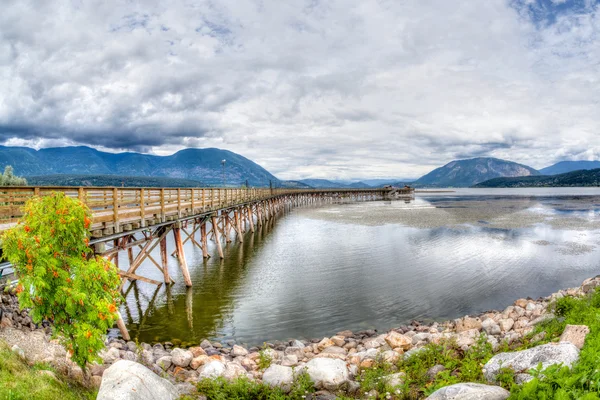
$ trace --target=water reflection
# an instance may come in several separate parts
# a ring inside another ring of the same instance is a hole
[[[445,319],[506,306],[519,297],[546,295],[560,288],[578,285],[584,279],[598,273],[600,250],[600,197],[588,196],[572,198],[561,197],[443,196],[419,196],[408,204],[404,201],[356,203],[294,210],[273,224],[273,220],[245,236],[243,243],[229,243],[224,246],[225,259],[203,260],[201,251],[190,243],[185,247],[194,287],[186,290],[174,259],[169,267],[177,284],[167,288],[138,283],[127,289],[127,304],[122,311],[133,337],[141,341],[182,341],[192,345],[207,337],[256,344],[266,340],[321,337],[343,329],[390,328],[414,319]],[[143,275],[160,280],[160,271],[144,265]]]

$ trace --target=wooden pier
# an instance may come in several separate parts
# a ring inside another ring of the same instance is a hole
[[[90,245],[94,247],[94,252],[112,261],[118,268],[122,279],[120,289],[129,281],[140,281],[159,286],[163,284],[169,285],[175,283],[169,272],[167,239],[170,234],[175,245],[171,254],[177,257],[185,285],[191,288],[192,284],[183,245],[188,242],[201,249],[204,258],[210,257],[208,242],[214,242],[217,257],[224,258],[222,242],[243,241],[245,232],[253,232],[259,227],[270,222],[279,214],[294,207],[343,201],[358,201],[379,200],[413,195],[413,189],[384,188],[380,189],[280,189],[258,188],[118,188],[96,187],[0,187],[0,232],[13,226],[22,215],[22,207],[31,197],[48,195],[54,192],[62,192],[71,197],[78,198],[89,207],[93,215]],[[162,282],[135,273],[145,261],[160,270]],[[120,265],[119,253],[127,251],[126,265]],[[10,268],[6,263],[0,266],[0,273]],[[158,247],[160,251],[158,257],[152,252]],[[120,329],[127,335],[123,325]]]
[[[139,280],[154,284],[173,283],[167,265],[167,236],[172,234],[175,245],[173,255],[177,256],[186,286],[192,286],[182,245],[190,241],[201,249],[204,257],[210,257],[208,246],[209,241],[214,241],[218,257],[223,258],[222,241],[232,241],[232,232],[236,240],[242,243],[245,231],[254,232],[256,226],[265,223],[284,210],[299,206],[328,202],[376,200],[397,196],[412,196],[413,189],[384,188],[378,189],[280,189],[258,188],[122,188],[88,187],[0,187],[0,232],[15,224],[22,215],[22,207],[30,197],[48,195],[54,192],[62,192],[69,196],[78,198],[91,209],[93,216],[90,245],[94,246],[95,253],[112,260],[120,269],[123,278],[122,285],[128,280]],[[147,260],[161,271],[164,283],[137,275],[136,270]],[[117,254],[122,251],[128,251],[128,266],[119,265]],[[151,253],[158,246],[160,250],[160,260],[155,259]]]

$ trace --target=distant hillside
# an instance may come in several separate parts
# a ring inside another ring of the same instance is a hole
[[[59,174],[57,175],[33,176],[28,178],[28,185],[33,186],[83,186],[138,187],[176,187],[180,188],[191,187],[200,187],[205,186],[201,182],[191,180],[175,178],[153,177],[124,176],[114,175],[77,175]]]
[[[63,174],[90,175],[111,175],[179,178],[201,181],[206,185],[215,186],[223,184],[223,168],[220,160],[226,160],[225,166],[226,184],[238,186],[247,182],[252,186],[268,186],[271,180],[275,186],[279,183],[278,179],[256,163],[238,154],[229,151],[214,148],[202,149],[186,149],[169,156],[157,156],[135,153],[120,153],[116,154],[103,152],[87,147],[72,147],[50,148],[37,150],[21,147],[10,147],[0,146],[0,169],[7,165],[12,165],[17,175],[29,177],[35,176]]]
[[[472,159],[452,161],[444,166],[436,169],[420,178],[411,184],[417,187],[469,187],[484,181],[498,177],[509,177],[539,175],[539,172],[532,168],[524,165],[509,161],[493,158],[475,158]]]
[[[600,186],[600,167],[599,169],[575,171],[563,174],[547,176],[534,176],[506,178],[496,178],[478,184],[473,187],[480,188],[508,188],[531,187],[595,187]]]
[[[403,183],[402,186],[404,186],[404,182],[411,182],[417,180],[413,178],[412,179],[408,178],[398,178],[396,179],[366,179],[362,181],[364,183],[371,186],[372,187],[382,187],[386,185],[390,185],[397,186],[398,181],[399,182]]]
[[[600,161],[562,161],[553,165],[539,170],[542,175],[554,175],[566,173],[574,171],[583,170],[588,170],[600,168]]]
[[[348,187],[348,185],[343,183],[337,182],[332,181],[324,179],[303,179],[298,181],[311,187],[316,188],[344,188]]]
[[[288,180],[290,181],[279,181],[279,185],[277,187],[287,188],[304,189],[309,189],[312,187],[302,182],[298,181]]]

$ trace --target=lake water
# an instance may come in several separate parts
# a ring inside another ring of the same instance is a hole
[[[186,289],[174,258],[170,262],[170,270],[177,283],[169,288],[138,282],[129,289],[121,311],[133,337],[145,342],[171,341],[195,344],[205,338],[256,345],[265,341],[330,336],[341,330],[388,329],[414,320],[444,320],[508,306],[517,298],[546,296],[558,289],[577,286],[585,279],[600,273],[600,189],[563,188],[559,189],[466,189],[442,193],[417,193],[414,199],[329,205],[294,209],[254,234],[246,233],[243,244],[230,243],[225,248],[225,260],[218,260],[213,244],[209,245],[212,258],[205,262],[199,249],[186,244],[186,252],[194,287]],[[144,265],[138,271],[142,275],[161,280],[161,273],[151,265]]]

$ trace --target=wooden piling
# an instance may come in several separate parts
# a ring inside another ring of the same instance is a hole
[[[201,235],[202,250],[203,254],[203,258],[209,258],[210,256],[208,252],[207,243],[206,225],[206,221],[202,221],[202,223],[200,227]]]
[[[219,230],[216,216],[212,216],[211,219],[212,227],[219,256],[222,259],[224,259],[223,251],[222,249]]]
[[[248,215],[248,219],[250,227],[251,232],[254,233],[255,231],[254,222],[254,218],[252,210],[252,206],[248,206],[246,209],[246,211]]]
[[[167,245],[166,238],[163,238],[160,242],[160,249],[161,261],[163,272],[165,285],[170,283],[170,279],[168,267],[167,249]]]
[[[186,260],[182,242],[181,239],[180,227],[177,226],[173,228],[174,237],[177,250],[177,254],[180,265],[181,270],[183,275],[186,286],[191,287],[192,283],[189,273]]]
[[[230,243],[232,241],[230,237],[230,233],[231,225],[230,223],[229,210],[225,211],[224,219],[225,223],[224,230],[224,235],[226,239],[226,243]]]
[[[238,210],[234,210],[234,221],[236,228],[238,241],[241,243],[243,243],[243,235],[241,229],[240,219]]]
[[[124,341],[130,341],[131,339],[128,331],[125,324],[119,311],[117,311],[118,318],[117,321],[117,325],[120,331]]]

